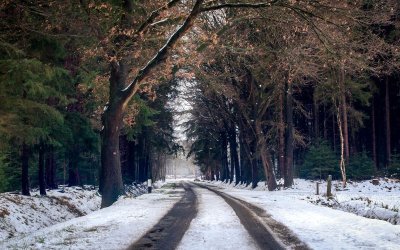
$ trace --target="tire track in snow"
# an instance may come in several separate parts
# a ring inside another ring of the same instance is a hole
[[[159,222],[141,238],[130,246],[128,250],[147,249],[156,249],[171,250],[176,248],[189,226],[192,220],[197,215],[197,198],[190,185],[186,183],[181,183],[178,185],[183,185],[185,192],[183,196]]]
[[[212,250],[235,249],[248,250],[259,249],[257,245],[247,231],[240,221],[232,207],[225,202],[224,199],[212,192],[204,188],[199,187],[195,187],[194,190],[198,197],[199,203],[199,212],[195,219],[193,219],[189,228],[182,240],[177,249],[182,250],[201,250],[205,249]]]
[[[294,249],[303,250],[310,249],[306,244],[301,241],[284,225],[276,221],[262,209],[254,205],[221,192],[207,186],[196,183],[198,186],[213,192],[221,197],[233,208],[244,227],[245,227],[261,249],[269,249],[273,250],[278,249]]]

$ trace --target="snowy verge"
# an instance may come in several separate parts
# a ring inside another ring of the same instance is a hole
[[[309,201],[313,197],[323,199],[323,195],[315,195],[316,187],[316,182],[297,179],[293,188],[272,192],[266,191],[263,183],[259,183],[259,187],[254,190],[249,190],[242,186],[236,187],[232,184],[217,182],[205,184],[217,187],[219,187],[221,191],[262,208],[276,220],[284,224],[297,235],[303,241],[312,248],[317,249],[397,249],[400,244],[400,226],[384,221],[366,218],[347,212],[342,211],[325,206],[315,205]],[[337,189],[334,193],[335,197],[340,202],[351,200],[351,197],[356,197],[361,195],[375,202],[387,204],[388,207],[398,207],[400,204],[400,192],[399,183],[389,181],[381,181],[381,185],[376,186],[367,182],[351,183],[346,190]],[[326,186],[322,185],[321,190],[326,190]]]
[[[0,241],[25,233],[32,232],[42,228],[80,216],[85,215],[100,208],[100,201],[101,199],[96,190],[77,187],[66,187],[62,190],[51,190],[47,192],[47,196],[40,196],[38,191],[31,192],[32,196],[26,196],[10,193],[4,193],[0,194]]]
[[[102,209],[81,217],[72,219],[25,235],[21,235],[4,241],[0,241],[0,249],[102,249],[125,249],[132,243],[141,237],[146,231],[157,223],[172,207],[182,196],[183,190],[176,188],[170,184],[150,194],[145,194],[135,198],[122,197],[110,207]]]
[[[335,190],[334,196],[328,199],[328,197],[314,195],[306,197],[308,201],[315,204],[329,207],[351,213],[368,218],[386,221],[395,225],[400,225],[400,181],[393,179],[380,179],[378,184],[374,185],[372,181],[353,182],[349,182],[347,186],[344,190],[337,183]]]
[[[40,196],[38,190],[31,192],[31,196],[25,196],[13,193],[0,193],[0,241],[12,238],[21,234],[29,233],[52,225],[78,217],[86,215],[94,211],[99,210],[101,202],[101,197],[93,186],[76,187],[62,187],[58,189],[47,191],[47,196]],[[125,191],[126,195],[120,197],[120,199],[128,197],[132,198],[147,193],[147,186],[145,182],[144,184],[134,184],[125,186]],[[157,187],[162,186],[164,182],[159,181],[153,184]]]

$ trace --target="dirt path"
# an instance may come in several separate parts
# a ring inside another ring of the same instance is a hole
[[[188,228],[190,223],[197,213],[197,199],[195,194],[192,189],[191,185],[186,183],[181,183],[177,186],[182,185],[185,190],[184,196],[173,207],[155,226],[140,239],[130,246],[128,249],[132,250],[141,249],[156,249],[171,250],[176,248]]]

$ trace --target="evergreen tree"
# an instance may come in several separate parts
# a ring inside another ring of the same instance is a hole
[[[340,174],[338,166],[338,162],[339,162],[338,158],[329,146],[327,141],[320,140],[311,146],[305,155],[304,162],[300,168],[300,176],[304,178],[317,179],[326,179],[330,174],[335,178],[339,178]]]

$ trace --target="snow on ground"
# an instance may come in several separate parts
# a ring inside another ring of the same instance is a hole
[[[320,205],[324,205],[344,211],[350,212],[364,217],[386,221],[396,225],[400,225],[400,181],[392,179],[381,179],[378,185],[373,185],[372,181],[354,182],[349,182],[345,190],[342,190],[338,184],[333,199],[327,199],[326,197],[316,196],[310,196],[306,198],[311,202]]]
[[[19,235],[23,233],[27,233],[61,222],[80,216],[84,215],[99,209],[101,199],[95,190],[78,187],[67,187],[63,190],[51,190],[47,192],[47,196],[40,196],[38,191],[34,191],[30,197],[17,194],[7,193],[0,194],[0,241]]]
[[[264,183],[259,183],[260,187],[255,190],[251,190],[236,188],[229,184],[219,182],[209,183],[207,184],[222,188],[223,192],[256,205],[264,209],[276,220],[286,225],[306,243],[312,248],[317,249],[399,249],[400,243],[400,226],[381,220],[365,218],[349,212],[342,211],[325,206],[319,206],[310,202],[319,199],[324,199],[323,196],[315,196],[315,183],[308,181],[296,179],[294,188],[278,191],[271,192],[265,191]],[[336,199],[342,202],[347,201],[351,201],[351,198],[362,196],[385,204],[389,207],[399,207],[400,203],[400,194],[399,183],[395,183],[388,180],[388,182],[382,180],[380,186],[369,185],[368,182],[354,183],[348,186],[348,190],[334,192]],[[391,189],[386,188],[386,186],[391,187]]]
[[[174,188],[172,184],[167,186],[152,193],[143,195],[136,198],[121,198],[116,203],[109,207],[91,213],[87,215],[48,227],[29,234],[16,237],[4,241],[0,241],[0,249],[102,249],[125,249],[132,243],[138,239],[149,229],[156,224],[181,197],[183,189]]]
[[[226,249],[239,249],[243,250],[258,249],[248,233],[233,210],[223,199],[212,192],[205,189],[198,188],[194,188],[198,199],[198,214],[192,221],[189,228],[177,249],[182,250],[188,249],[192,250],[215,249],[221,250]]]

